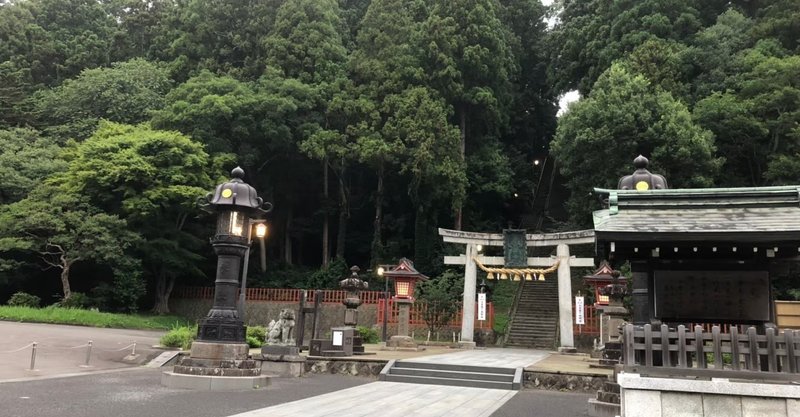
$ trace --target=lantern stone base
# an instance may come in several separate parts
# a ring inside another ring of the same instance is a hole
[[[266,375],[246,376],[226,376],[193,375],[170,372],[163,372],[161,378],[161,385],[171,388],[214,391],[221,390],[247,390],[265,388],[271,384],[270,376]]]
[[[194,341],[192,345],[190,353],[191,358],[200,359],[233,360],[244,360],[248,358],[249,350],[249,346],[245,343],[216,343],[212,342]]]

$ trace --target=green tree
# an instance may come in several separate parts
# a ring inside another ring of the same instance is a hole
[[[565,0],[559,15],[559,24],[553,29],[551,42],[552,49],[550,73],[558,91],[579,90],[582,96],[586,96],[599,76],[614,62],[648,40],[657,39],[685,41],[703,26],[703,17],[696,8],[698,3],[688,0],[616,0],[611,2],[602,0],[578,1]],[[708,12],[716,16],[713,6]],[[728,7],[719,5],[714,7]]]
[[[35,130],[24,128],[0,130],[0,205],[18,201],[26,197],[37,185],[50,175],[64,170],[67,164],[60,156],[61,148],[48,139],[41,137]]]
[[[13,254],[15,252],[35,252],[47,266],[60,269],[60,278],[65,301],[72,295],[70,283],[70,273],[76,263],[84,261],[92,261],[110,266],[115,269],[115,275],[135,274],[137,270],[129,268],[130,264],[119,262],[126,257],[125,250],[138,242],[138,235],[128,230],[126,222],[113,215],[106,214],[89,204],[85,197],[43,184],[35,189],[27,198],[18,202],[0,207],[0,252]],[[138,296],[143,292],[144,288],[139,286]]]
[[[136,124],[149,120],[152,112],[161,109],[164,105],[165,96],[172,86],[166,68],[139,58],[127,62],[115,63],[109,68],[85,69],[77,78],[66,81],[61,85],[50,90],[39,91],[33,98],[35,113],[39,124],[49,133],[63,140],[71,138],[84,139],[91,135],[100,119],[104,119],[119,123]]]
[[[460,148],[462,160],[466,161],[469,135],[474,134],[477,138],[496,132],[505,125],[505,104],[509,102],[510,80],[517,70],[509,43],[509,34],[498,17],[497,3],[490,0],[433,1],[431,12],[423,26],[421,45],[424,55],[423,66],[429,77],[427,85],[438,91],[455,110],[455,116],[460,132]],[[456,210],[456,228],[460,230],[462,222],[461,207]]]
[[[589,96],[572,105],[567,113],[561,117],[557,133],[552,145],[552,153],[557,160],[571,193],[567,207],[575,224],[588,224],[592,207],[590,194],[593,186],[615,188],[619,178],[632,172],[631,162],[636,155],[643,154],[651,159],[651,170],[665,175],[671,187],[711,186],[721,162],[714,156],[715,148],[711,133],[694,124],[686,107],[666,92],[653,88],[643,76],[630,74],[620,64],[615,64],[595,83]]]
[[[136,248],[144,264],[146,275],[154,283],[155,291],[154,313],[167,313],[170,293],[178,277],[202,276],[197,263],[203,258],[197,253],[203,246],[202,240],[191,233],[191,220],[199,213],[195,202],[212,188],[219,170],[200,144],[176,132],[156,131],[145,125],[134,126],[102,122],[94,135],[70,151],[70,164],[66,172],[54,178],[55,182],[70,193],[84,196],[96,207],[124,219],[132,230],[137,230],[144,239]]]
[[[463,288],[463,276],[453,271],[447,271],[440,276],[418,284],[418,300],[426,305],[423,311],[423,318],[428,326],[430,332],[435,333],[449,323],[458,311],[460,294]]]

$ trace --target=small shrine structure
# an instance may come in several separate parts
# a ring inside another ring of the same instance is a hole
[[[598,255],[616,265],[629,260],[632,273],[633,324],[698,323],[771,325],[775,321],[770,283],[770,273],[780,262],[795,261],[800,253],[800,186],[786,186],[739,188],[668,189],[664,177],[647,172],[647,159],[640,155],[635,161],[636,173],[621,179],[617,190],[595,188],[595,193],[605,197],[606,207],[593,213]]]

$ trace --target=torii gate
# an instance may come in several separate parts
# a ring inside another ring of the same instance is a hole
[[[527,257],[527,266],[548,267],[558,260],[559,323],[560,348],[574,348],[574,342],[572,322],[572,293],[570,267],[594,267],[594,258],[577,258],[570,256],[569,245],[595,244],[594,229],[588,230],[542,234],[525,234],[526,247],[538,247],[557,246],[557,253],[556,257]],[[466,244],[465,254],[444,257],[444,265],[465,265],[465,274],[463,298],[463,309],[460,345],[467,348],[476,346],[473,340],[477,275],[477,266],[473,259],[476,257],[483,265],[504,265],[504,257],[483,256],[478,253],[477,246],[504,246],[504,238],[502,234],[478,233],[439,228],[439,233],[445,243]]]

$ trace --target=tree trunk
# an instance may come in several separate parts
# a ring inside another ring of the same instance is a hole
[[[163,267],[161,267],[156,280],[155,299],[155,303],[152,312],[155,314],[169,314],[170,312],[168,304],[171,293],[174,287],[175,277],[173,276],[168,279],[166,272]]]
[[[291,231],[292,233],[293,210],[290,204],[288,209],[284,237],[284,262],[288,265],[292,265],[293,256],[292,249],[293,249],[292,244]]]
[[[337,235],[336,257],[344,259],[345,251],[346,234],[347,220],[349,216],[348,199],[347,191],[345,182],[346,166],[343,158],[342,157],[341,168],[339,178],[339,215]]]
[[[64,300],[68,300],[71,296],[71,292],[69,279],[70,269],[73,261],[63,261],[61,269],[62,269],[60,276],[61,281],[62,285],[62,289],[64,294]]]
[[[466,158],[466,110],[464,105],[460,105],[458,108],[459,118],[460,140],[460,146],[461,158],[462,162],[465,162]],[[455,224],[454,226],[455,230],[461,230],[462,226],[463,216],[463,202],[458,207],[455,214]]]
[[[328,167],[327,156],[323,161],[323,219],[322,242],[322,266],[327,267],[330,259],[329,236],[329,220],[327,211],[329,195],[328,178]]]
[[[423,271],[428,269],[428,258],[430,257],[429,248],[429,237],[427,231],[427,214],[422,204],[418,203],[414,222],[414,261],[417,269]]]
[[[382,207],[384,198],[383,194],[384,182],[384,162],[381,160],[378,171],[378,180],[375,201],[375,216],[373,225],[374,229],[373,234],[373,238],[371,248],[371,264],[374,268],[381,262],[382,242]]]

